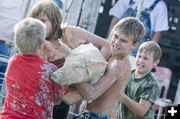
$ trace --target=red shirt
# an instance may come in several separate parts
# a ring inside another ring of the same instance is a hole
[[[51,119],[53,110],[54,102],[53,102],[55,98],[61,98],[61,97],[69,92],[69,88],[67,87],[59,86],[55,84],[50,80],[50,76],[52,72],[56,70],[58,68],[54,65],[46,62],[37,56],[31,55],[25,55],[17,54],[10,58],[7,69],[6,74],[6,94],[5,103],[2,111],[0,114],[0,118],[3,119]]]

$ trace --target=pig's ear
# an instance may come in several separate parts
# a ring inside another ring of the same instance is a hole
[[[105,72],[107,66],[107,62],[103,61],[91,60],[89,62],[88,60],[87,70],[88,68],[89,77],[91,84],[95,84]]]
[[[72,49],[61,41],[59,40],[58,40],[62,48],[64,49],[65,53],[65,58],[66,56],[67,58],[68,54],[69,56],[72,51]]]

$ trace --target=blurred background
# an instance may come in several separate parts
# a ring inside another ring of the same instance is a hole
[[[179,84],[180,76],[180,11],[180,0],[165,0],[168,8],[168,13],[169,31],[164,32],[159,42],[162,49],[163,53],[159,66],[168,69],[168,77],[165,77],[165,72],[158,70],[159,74],[160,81],[168,80],[166,85],[162,90],[167,91],[164,97],[170,99],[174,103],[180,104],[180,82]],[[112,7],[118,0],[55,0],[58,5],[63,13],[64,21],[63,20],[64,25],[73,25],[78,26],[83,28],[104,38],[106,38],[107,34],[112,18],[109,14],[109,11]],[[27,16],[28,11],[37,0],[0,0],[0,26],[1,24],[0,33],[0,39],[6,39],[12,42],[13,36],[13,32],[12,28],[15,23]],[[8,58],[4,57],[1,57],[1,62],[7,63]],[[5,89],[1,86],[1,94],[3,95]],[[11,20],[3,22],[2,21],[7,19]],[[4,13],[3,8],[7,8]],[[19,8],[15,9],[18,4]],[[1,85],[4,83],[1,80]],[[0,79],[3,80],[3,77]],[[3,75],[3,71],[1,74]],[[163,98],[163,93],[162,96]]]

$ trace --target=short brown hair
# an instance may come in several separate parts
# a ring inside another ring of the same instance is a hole
[[[143,51],[147,54],[149,53],[153,53],[153,56],[154,60],[153,58],[154,61],[159,60],[160,60],[160,59],[162,55],[162,51],[159,45],[156,43],[152,41],[149,41],[142,43],[139,48],[138,53],[140,52],[144,52]]]
[[[113,28],[110,36],[111,38],[112,33],[115,31],[119,31],[123,33],[128,37],[129,37],[133,40],[133,44],[135,44],[144,36],[145,32],[145,28],[142,22],[138,19],[134,17],[125,17],[127,18],[122,18]]]

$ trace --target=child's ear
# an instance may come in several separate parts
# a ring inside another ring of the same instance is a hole
[[[158,60],[154,61],[153,65],[154,67],[155,68],[160,62],[159,58]]]
[[[43,49],[44,51],[45,47],[45,42],[41,44],[41,49]]]
[[[45,42],[41,44],[40,49],[41,54],[40,55],[42,59],[47,60],[46,48],[45,43],[47,42]]]

